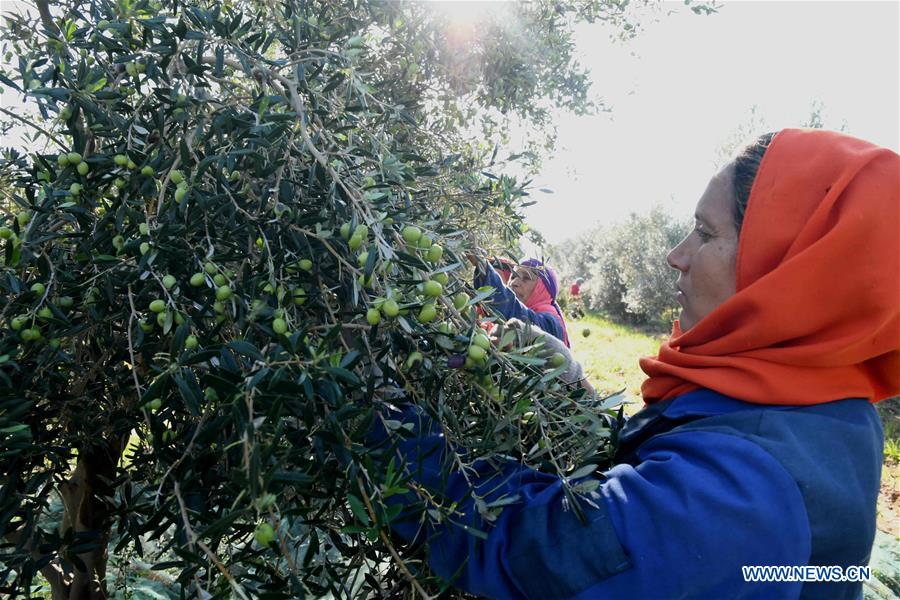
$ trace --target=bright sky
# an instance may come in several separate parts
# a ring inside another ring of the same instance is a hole
[[[643,212],[657,202],[688,218],[713,171],[721,147],[749,120],[755,104],[769,131],[799,124],[808,119],[813,101],[821,102],[826,127],[837,129],[846,121],[846,132],[898,151],[900,123],[900,2],[732,2],[724,4],[717,15],[696,16],[677,2],[666,5],[679,13],[648,24],[643,34],[627,45],[613,44],[602,26],[586,26],[578,31],[577,43],[584,64],[592,70],[595,92],[606,99],[614,112],[593,117],[562,116],[556,155],[547,161],[533,185],[554,189],[554,195],[534,191],[536,205],[527,209],[528,222],[554,244],[602,223],[622,219],[631,212]]]

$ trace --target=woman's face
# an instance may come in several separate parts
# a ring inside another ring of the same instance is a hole
[[[713,177],[698,203],[695,215],[695,227],[667,256],[667,263],[680,272],[677,284],[678,292],[677,299],[682,308],[679,319],[681,331],[687,331],[736,292],[736,260],[738,244],[738,233],[733,216],[734,194],[732,186],[733,176],[733,166],[729,164]]]
[[[525,303],[530,296],[537,282],[537,274],[529,267],[520,265],[515,268],[509,280],[508,286],[513,291],[520,302]]]

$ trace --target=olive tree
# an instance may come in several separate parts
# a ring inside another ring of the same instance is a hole
[[[2,85],[20,95],[22,108],[1,108],[5,120],[27,130],[28,145],[4,150],[0,204],[0,592],[14,597],[45,581],[54,598],[106,598],[109,561],[140,562],[170,576],[180,596],[262,597],[427,595],[441,589],[422,562],[421,550],[396,547],[388,530],[398,511],[384,500],[411,488],[402,468],[369,449],[366,434],[377,420],[390,429],[405,425],[383,420],[378,406],[402,397],[433,416],[451,442],[469,448],[458,465],[500,453],[561,475],[608,456],[608,431],[594,400],[558,381],[539,344],[485,349],[475,310],[491,292],[471,288],[465,253],[500,252],[518,242],[527,192],[522,181],[504,174],[505,159],[495,144],[512,117],[544,124],[550,105],[590,111],[587,75],[574,59],[570,28],[580,20],[607,20],[618,35],[635,30],[631,7],[619,1],[510,4],[506,17],[487,20],[464,43],[448,34],[446,18],[422,4],[404,2],[93,0],[40,1],[37,14],[5,14]]]
[[[588,306],[615,319],[634,323],[658,325],[671,322],[676,308],[674,289],[677,272],[668,266],[665,255],[690,231],[690,223],[675,218],[657,205],[645,214],[632,214],[624,222],[597,228],[553,248],[552,257],[559,263],[561,276],[568,281],[583,276],[586,281],[582,289]]]

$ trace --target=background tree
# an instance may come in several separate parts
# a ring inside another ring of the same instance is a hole
[[[28,130],[29,147],[6,149],[0,169],[2,188],[0,351],[0,593],[16,596],[44,578],[56,599],[107,596],[107,562],[148,564],[169,577],[184,596],[277,597],[424,594],[438,589],[417,552],[393,547],[386,526],[398,513],[383,500],[408,489],[402,468],[371,453],[365,443],[379,404],[404,395],[435,417],[449,439],[472,449],[455,466],[501,452],[560,475],[606,459],[608,431],[592,400],[558,382],[537,346],[482,352],[471,308],[488,294],[469,288],[463,253],[479,249],[497,254],[514,245],[523,229],[520,208],[527,199],[524,183],[504,174],[496,145],[483,142],[503,133],[507,115],[544,125],[549,104],[590,111],[587,74],[574,61],[570,27],[579,19],[608,21],[624,36],[635,30],[628,2],[514,3],[505,17],[485,21],[469,39],[454,38],[440,14],[409,2],[209,2],[69,0],[52,6],[38,2],[39,15],[7,15],[2,38],[12,66],[0,73],[0,83],[19,92],[29,110],[3,112]],[[453,518],[445,507],[429,518]],[[487,517],[503,508],[484,505]]]
[[[677,272],[666,265],[666,255],[689,231],[690,223],[674,218],[658,205],[645,215],[633,214],[623,223],[598,228],[553,248],[551,255],[560,269],[561,279],[566,282],[582,276],[586,280],[582,288],[586,304],[591,308],[620,321],[638,324],[664,325],[671,322],[677,304],[673,293]]]

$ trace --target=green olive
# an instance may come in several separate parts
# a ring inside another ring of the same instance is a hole
[[[553,368],[557,368],[562,366],[566,364],[566,358],[563,354],[559,352],[555,352],[548,360],[548,365]]]
[[[426,254],[426,260],[433,263],[439,262],[441,260],[443,253],[443,248],[439,245],[436,244],[431,246],[428,250]]]
[[[422,235],[421,230],[417,227],[413,226],[406,226],[402,231],[401,235],[406,242],[410,244],[416,244]]]
[[[430,302],[423,305],[418,316],[419,323],[428,323],[434,320],[437,314],[436,305]]]
[[[399,313],[399,307],[397,302],[392,299],[387,299],[383,304],[381,308],[385,316],[391,318],[396,317]]]
[[[489,349],[491,344],[488,336],[481,332],[475,334],[472,338],[472,344],[473,344],[485,350]]]
[[[410,369],[414,367],[423,361],[423,356],[421,352],[415,351],[409,354],[409,356],[406,362],[406,367]]]
[[[422,290],[425,295],[429,297],[436,297],[440,296],[443,292],[443,287],[440,282],[436,281],[432,279],[432,280],[425,281],[422,285]]]
[[[443,286],[447,285],[449,281],[449,277],[447,272],[441,271],[443,272],[434,273],[431,278],[439,283]]]
[[[228,300],[232,297],[233,293],[230,287],[226,285],[221,285],[216,289],[215,296],[217,300],[222,301]]]
[[[275,318],[272,322],[272,328],[275,333],[279,335],[284,335],[287,331],[287,324],[283,319],[279,318]]]
[[[274,542],[276,536],[273,527],[269,523],[263,522],[257,526],[254,532],[254,538],[259,545],[263,547],[267,547]]]

